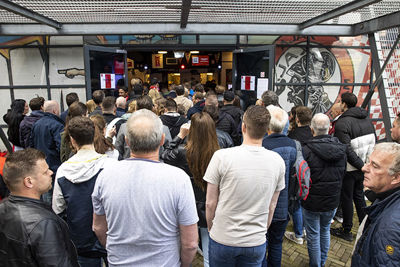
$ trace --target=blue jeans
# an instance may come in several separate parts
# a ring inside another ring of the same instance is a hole
[[[335,215],[336,209],[325,212],[314,212],[303,209],[304,222],[307,235],[307,245],[310,262],[309,265],[311,267],[317,267],[324,266],[327,258],[330,245],[330,229],[331,221]]]
[[[209,238],[209,256],[210,266],[213,267],[261,267],[262,263],[266,250],[266,243],[259,246],[251,247],[237,247],[227,246],[220,244]]]
[[[204,267],[209,267],[209,233],[207,228],[200,227],[200,231],[202,248],[204,263]]]
[[[78,262],[80,266],[81,267],[102,267],[102,265],[101,258],[93,258],[83,257],[78,255]]]
[[[281,267],[282,251],[282,247],[283,237],[288,223],[288,219],[284,221],[273,221],[268,229],[267,236],[267,241],[268,257],[265,256],[263,260],[262,267],[270,266],[271,267]]]
[[[292,214],[293,225],[294,231],[296,238],[300,238],[303,237],[303,221],[302,208],[299,204],[299,208],[292,213],[291,216]]]

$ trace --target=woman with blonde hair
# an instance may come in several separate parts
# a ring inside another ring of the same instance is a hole
[[[208,244],[209,238],[205,214],[205,209],[206,191],[207,183],[202,179],[205,173],[212,156],[220,148],[219,146],[214,122],[210,115],[204,112],[194,114],[191,118],[191,124],[186,124],[182,125],[179,134],[175,137],[167,148],[166,147],[161,156],[165,163],[181,168],[191,177],[193,187],[195,194],[197,210],[199,218],[198,227],[199,225],[201,236],[201,241],[203,252],[204,266],[208,267]]]
[[[88,110],[88,114],[92,113],[95,109],[96,107],[96,105],[94,101],[92,100],[94,99],[91,99],[87,101],[86,104]]]

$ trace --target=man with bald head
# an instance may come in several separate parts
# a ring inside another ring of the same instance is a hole
[[[133,113],[127,123],[126,139],[132,156],[128,159],[105,166],[98,177],[92,194],[93,210],[93,229],[102,245],[107,248],[109,266],[164,266],[168,267],[189,266],[196,254],[198,241],[197,224],[198,219],[194,195],[189,176],[181,169],[159,162],[159,150],[164,141],[163,125],[159,117],[151,111],[143,108]]]
[[[331,221],[339,204],[342,184],[346,169],[347,155],[347,146],[343,144],[335,137],[333,137],[328,134],[330,123],[329,117],[322,113],[316,113],[312,119],[310,127],[313,135],[313,138],[304,142],[303,149],[304,159],[308,162],[311,172],[310,176],[312,183],[307,199],[302,202],[304,224],[306,231],[307,244],[310,261],[310,266],[324,266],[327,258],[330,244],[330,227]]]
[[[116,100],[116,116],[119,117],[120,117],[126,113],[126,100],[125,98],[120,96]]]
[[[341,103],[336,103],[332,106],[331,110],[331,114],[332,118],[333,119],[331,123],[331,127],[328,134],[333,135],[335,131],[335,124],[337,120],[338,120],[340,116],[343,112],[342,108]]]
[[[59,118],[60,110],[58,102],[54,100],[45,101],[44,106],[44,113],[43,117],[36,122],[33,127],[30,138],[30,146],[39,150],[43,152],[46,156],[46,161],[50,169],[53,173],[53,181],[58,168],[61,165],[60,154],[61,134],[64,130],[64,125],[63,121]],[[43,195],[43,200],[51,205],[52,193],[52,189],[49,192]]]

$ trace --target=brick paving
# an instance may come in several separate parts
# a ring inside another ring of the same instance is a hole
[[[328,253],[328,258],[325,267],[351,266],[351,257],[356,235],[358,228],[358,218],[355,212],[353,219],[353,227],[352,231],[354,238],[353,242],[349,242],[331,235],[331,240],[330,249]],[[309,261],[306,242],[302,245],[296,244],[284,238],[282,256],[282,267],[304,267],[308,266]],[[197,254],[193,262],[192,267],[203,267],[203,259],[201,255]],[[342,224],[335,222],[330,226],[335,228],[340,226]],[[290,222],[287,228],[288,231],[293,231],[292,223]]]

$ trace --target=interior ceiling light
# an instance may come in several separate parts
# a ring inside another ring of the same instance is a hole
[[[167,54],[169,52],[165,51],[158,51],[159,54]]]
[[[184,52],[180,51],[176,51],[175,53],[174,51],[174,57],[177,58],[183,58],[184,56]]]
[[[189,53],[194,54],[199,54],[199,51],[192,51]]]

